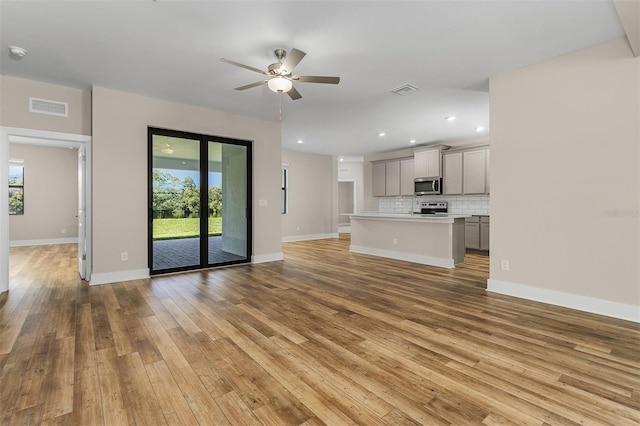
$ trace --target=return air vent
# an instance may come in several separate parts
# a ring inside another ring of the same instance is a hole
[[[29,98],[29,111],[31,112],[51,115],[68,117],[68,104],[66,103],[54,101],[35,98]]]
[[[349,168],[339,168],[339,173],[349,173]]]
[[[399,87],[392,90],[391,91],[391,92],[401,96],[404,96],[410,94],[419,90],[418,88],[409,84],[405,84],[405,85]]]

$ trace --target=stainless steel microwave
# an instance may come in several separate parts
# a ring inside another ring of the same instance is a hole
[[[414,181],[414,194],[417,196],[439,194],[441,194],[442,178],[438,177],[433,178],[416,178]]]

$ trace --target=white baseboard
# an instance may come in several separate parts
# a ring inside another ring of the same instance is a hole
[[[351,233],[351,226],[349,225],[339,225],[338,229],[339,233]]]
[[[350,251],[352,252],[371,255],[384,257],[427,265],[446,268],[454,268],[455,266],[454,259],[439,258],[402,252],[366,247],[355,245],[350,245]]]
[[[640,323],[640,306],[636,306],[578,295],[561,292],[491,279],[487,280],[487,291],[550,304],[607,316]]]
[[[20,240],[10,241],[10,247],[33,246],[46,245],[69,244],[78,243],[78,237],[72,237],[70,238],[43,239],[29,240]]]
[[[112,272],[106,273],[92,273],[89,283],[91,285],[98,285],[115,283],[125,281],[129,281],[141,279],[145,279],[150,278],[149,268],[145,268],[143,269],[133,270]]]
[[[262,263],[277,261],[280,261],[284,259],[283,252],[280,252],[276,253],[272,253],[260,255],[253,255],[251,261],[251,262],[255,264]]]
[[[329,234],[313,234],[309,235],[291,236],[282,236],[282,242],[290,242],[303,241],[323,239],[339,238],[339,233],[331,233]]]

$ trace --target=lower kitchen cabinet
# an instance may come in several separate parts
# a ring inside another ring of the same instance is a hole
[[[489,245],[490,225],[489,216],[473,216],[465,219],[465,248],[478,250],[489,251]]]
[[[478,215],[471,217],[465,218],[465,248],[480,250],[480,224]]]
[[[490,227],[489,216],[480,216],[480,250],[489,251]]]

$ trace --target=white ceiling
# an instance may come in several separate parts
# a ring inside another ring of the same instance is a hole
[[[294,74],[340,76],[340,85],[295,83],[303,98],[294,102],[282,95],[282,143],[285,148],[332,155],[354,156],[409,147],[409,139],[416,139],[417,145],[489,135],[488,77],[625,35],[611,1],[520,1],[268,1],[0,1],[0,6],[0,70],[2,74],[81,88],[94,85],[277,121],[280,98],[264,86],[236,92],[232,88],[260,80],[262,75],[218,61],[224,57],[262,69],[275,60],[273,49],[294,47],[307,53]],[[8,47],[14,45],[27,49],[28,53],[20,62],[9,59]],[[407,83],[421,90],[403,97],[389,91]],[[443,118],[452,115],[458,118],[451,123]],[[475,131],[477,125],[486,127],[482,134]]]

